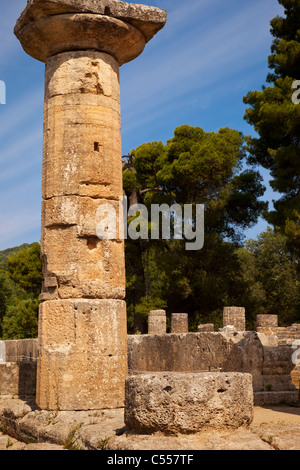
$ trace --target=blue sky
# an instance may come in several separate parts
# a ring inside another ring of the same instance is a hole
[[[144,4],[165,8],[168,12],[168,22],[164,29],[149,43],[141,56],[134,61],[120,68],[123,155],[144,142],[165,141],[172,137],[175,127],[184,124],[202,127],[206,131],[214,131],[227,126],[237,129],[247,135],[254,135],[254,131],[243,119],[245,108],[243,97],[250,90],[261,89],[268,71],[267,57],[270,53],[272,38],[270,34],[270,20],[283,11],[277,0],[144,0]],[[26,0],[4,0],[0,22],[0,79],[6,83],[6,105],[0,104],[0,249],[40,240],[42,151],[44,64],[28,57],[13,34],[14,23],[26,5]],[[265,221],[261,221],[247,233],[247,237],[254,237],[267,227]],[[263,199],[271,202],[276,196],[269,188]],[[268,177],[266,171],[262,173],[267,183]]]

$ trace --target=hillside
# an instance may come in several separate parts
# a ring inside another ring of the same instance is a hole
[[[0,263],[6,263],[8,257],[20,251],[21,250],[29,247],[33,245],[25,243],[20,246],[10,248],[0,251]]]

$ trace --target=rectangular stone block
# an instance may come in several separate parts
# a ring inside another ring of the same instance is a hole
[[[238,428],[242,426],[249,426],[253,420],[253,395],[252,378],[250,374],[234,373],[183,373],[166,372],[162,373],[151,373],[128,377],[126,381],[126,392],[125,423],[129,429],[142,434],[151,434],[157,432],[165,434],[187,434],[198,433],[205,428]]]
[[[213,332],[215,331],[214,324],[201,324],[199,325],[198,326],[198,333],[199,333],[203,332],[201,333]]]
[[[298,400],[298,391],[288,391],[270,392],[264,391],[266,392],[254,392],[254,406],[258,406],[279,405],[283,403],[284,404],[296,404]]]
[[[293,348],[286,346],[279,346],[277,347],[264,347],[264,358],[263,375],[289,375],[295,366],[292,361]]]
[[[186,313],[172,313],[171,318],[171,333],[188,333],[188,314]]]
[[[102,236],[114,240],[118,240],[122,239],[124,222],[125,217],[123,213],[122,199],[117,201],[104,199],[95,199],[87,197],[73,196],[60,196],[42,202],[42,223],[45,228],[69,226],[77,226],[77,236],[84,238],[93,237],[98,238]]]
[[[245,308],[241,307],[225,307],[223,311],[223,327],[229,326],[233,326],[235,327],[237,331],[245,331],[246,327],[245,326]]]
[[[44,295],[43,300],[49,300],[70,298],[125,299],[125,263],[124,240],[101,240],[96,237],[78,237],[78,226],[74,225],[66,226],[65,225],[42,228],[41,253],[43,261],[43,271],[45,282],[43,288]]]
[[[126,305],[124,301],[116,300],[62,300],[58,301],[47,301],[40,306],[39,331],[39,348],[37,398],[37,403],[42,409],[55,410],[78,410],[118,408],[123,406],[125,381],[127,374],[127,344]]]
[[[16,397],[25,398],[33,397],[36,392],[36,362],[22,363],[8,362],[4,364],[0,364],[0,391],[2,395],[12,395]]]
[[[150,311],[148,318],[148,334],[166,334],[166,312],[163,310],[152,310],[154,311]]]
[[[177,372],[199,372],[219,370],[226,372],[240,372],[251,373],[253,377],[261,376],[263,365],[263,347],[254,332],[242,332],[231,338],[221,333],[200,333],[153,335],[144,335],[128,336],[128,359],[129,369],[131,374],[150,372],[162,372],[166,371]]]

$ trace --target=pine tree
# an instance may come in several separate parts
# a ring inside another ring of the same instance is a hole
[[[262,87],[262,91],[251,91],[244,99],[244,103],[250,106],[246,111],[245,118],[248,123],[253,125],[259,137],[250,139],[249,143],[250,163],[261,165],[270,171],[272,188],[282,195],[274,204],[274,210],[266,215],[268,222],[285,232],[289,237],[292,247],[300,254],[300,106],[298,97],[300,81],[300,0],[278,0],[285,9],[285,17],[275,17],[271,22],[271,33],[274,38],[269,59],[270,72],[267,77],[267,85]]]

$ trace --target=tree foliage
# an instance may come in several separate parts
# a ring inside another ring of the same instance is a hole
[[[124,188],[131,204],[143,202],[149,209],[152,204],[205,204],[205,247],[200,251],[185,251],[185,240],[142,240],[126,242],[127,299],[131,327],[135,323],[138,330],[145,329],[145,321],[141,329],[141,317],[145,320],[145,312],[156,305],[167,305],[168,312],[185,311],[190,313],[191,327],[195,329],[198,322],[213,317],[220,325],[223,305],[239,301],[239,289],[242,279],[238,272],[238,259],[235,248],[237,243],[241,241],[244,229],[253,225],[266,208],[266,204],[258,199],[265,191],[260,175],[253,170],[243,168],[245,159],[245,140],[240,132],[227,128],[215,133],[207,133],[200,128],[183,125],[174,130],[174,136],[165,145],[161,142],[146,143],[131,152],[124,162]]]
[[[41,290],[42,276],[42,269],[40,257],[40,246],[38,242],[13,249],[6,250],[2,252],[3,256],[2,268],[0,272],[0,336],[4,339],[18,339],[36,337],[38,329],[38,308],[39,302],[38,298]]]
[[[274,205],[274,210],[268,213],[267,220],[273,225],[284,231],[291,241],[291,246],[300,254],[300,106],[291,101],[294,92],[293,83],[300,79],[300,0],[278,0],[285,9],[285,17],[275,17],[271,22],[271,32],[274,38],[269,59],[270,72],[267,78],[268,85],[263,87],[261,91],[250,91],[243,101],[250,107],[246,110],[245,120],[254,127],[259,137],[249,139],[250,163],[258,164],[269,170],[272,178],[271,185],[273,189],[282,195]]]
[[[252,318],[248,318],[251,324],[255,326],[255,318],[257,314],[273,314],[278,315],[280,325],[287,326],[300,319],[300,284],[297,274],[297,260],[289,248],[287,237],[281,233],[268,228],[266,232],[260,234],[257,240],[249,240],[244,247],[238,250],[238,254],[241,265],[245,287],[244,296],[244,305],[249,313],[253,312]]]

